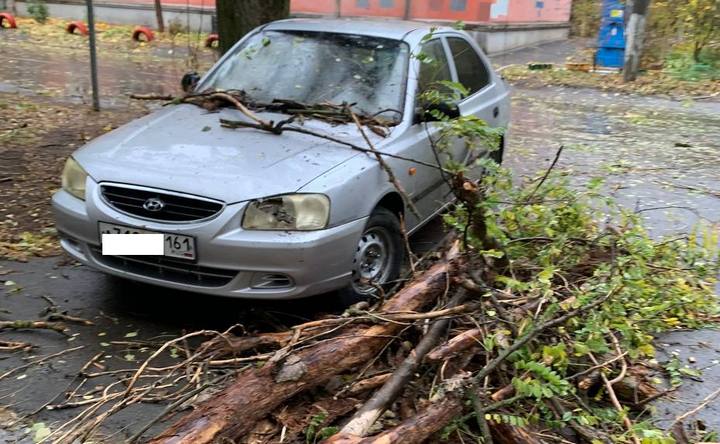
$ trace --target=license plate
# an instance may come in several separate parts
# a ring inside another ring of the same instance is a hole
[[[162,234],[164,237],[164,256],[172,257],[191,260],[195,260],[196,256],[195,239],[190,236],[166,233],[160,233],[136,228],[100,222],[99,229],[101,239],[103,234]]]

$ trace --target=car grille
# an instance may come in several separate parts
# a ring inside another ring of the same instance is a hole
[[[205,199],[179,195],[162,191],[111,185],[101,185],[102,195],[107,202],[117,210],[147,219],[171,222],[191,222],[205,219],[215,216],[223,209],[223,204],[219,202]],[[148,200],[153,199],[159,199],[164,204],[161,210],[151,211],[143,206]]]
[[[237,276],[237,271],[200,266],[182,260],[165,257],[147,256],[104,256],[99,248],[93,247],[92,251],[97,261],[107,266],[134,274],[176,283],[204,287],[221,287],[230,283]]]

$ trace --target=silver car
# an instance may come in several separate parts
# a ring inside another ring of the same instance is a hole
[[[397,278],[405,257],[400,218],[410,234],[439,213],[452,199],[437,168],[394,157],[384,157],[407,193],[402,197],[373,156],[315,136],[291,132],[278,135],[253,129],[228,129],[219,120],[248,120],[238,109],[227,107],[212,112],[190,103],[166,107],[98,138],[74,153],[66,162],[61,189],[51,199],[62,246],[75,259],[101,271],[140,282],[201,293],[244,298],[291,299],[345,289],[351,294],[367,294]],[[383,117],[391,123],[387,137],[365,130],[377,150],[430,164],[437,163],[429,138],[437,135],[438,126],[422,108],[417,96],[445,80],[462,83],[469,91],[454,107],[462,115],[476,115],[495,128],[509,125],[509,91],[473,38],[461,30],[414,22],[361,20],[294,19],[270,23],[251,32],[220,60],[195,86],[194,91],[241,90],[256,101],[289,100],[305,103],[349,103],[360,114]],[[102,255],[102,233],[132,234],[154,233],[164,235],[164,255]],[[367,145],[355,124],[332,124],[310,116],[300,123],[304,128],[361,146]],[[459,142],[450,154],[456,161],[467,162],[469,154]],[[289,117],[280,113],[260,112],[258,117],[277,122]],[[408,210],[406,198],[411,199],[420,217]],[[500,162],[505,141],[493,155]]]

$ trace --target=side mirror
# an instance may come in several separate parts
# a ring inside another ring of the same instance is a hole
[[[181,83],[182,90],[186,93],[190,93],[195,87],[201,79],[200,75],[196,72],[186,73],[182,78]]]
[[[439,121],[438,114],[446,116],[451,119],[460,117],[460,111],[457,105],[453,103],[443,102],[437,103],[429,103],[419,108],[416,114],[416,122],[428,122]]]

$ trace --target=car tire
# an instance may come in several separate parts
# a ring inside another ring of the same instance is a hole
[[[353,280],[345,289],[341,290],[342,303],[346,306],[365,300],[377,294],[377,286],[363,284],[369,278],[386,291],[396,281],[400,274],[405,258],[405,250],[399,218],[396,214],[386,208],[378,207],[373,212],[368,220],[353,257]]]

